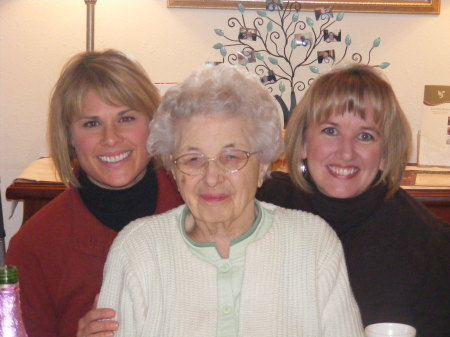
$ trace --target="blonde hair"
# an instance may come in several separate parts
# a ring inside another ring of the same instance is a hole
[[[300,102],[295,109],[289,121],[286,132],[285,140],[288,168],[293,181],[301,189],[307,192],[312,192],[311,184],[302,173],[299,168],[302,163],[301,152],[302,146],[305,142],[306,132],[309,126],[324,120],[334,114],[352,113],[365,120],[369,103],[373,113],[374,122],[380,126],[383,138],[383,147],[382,156],[384,163],[384,169],[375,184],[385,183],[388,189],[386,198],[392,196],[399,188],[403,172],[408,160],[411,147],[411,130],[405,114],[401,108],[390,84],[372,67],[360,64],[334,70],[318,77],[309,88]]]
[[[54,88],[50,99],[48,129],[48,138],[51,155],[55,163],[56,168],[63,182],[68,186],[78,187],[79,183],[72,169],[73,162],[76,157],[75,151],[71,144],[70,127],[74,116],[81,113],[83,101],[87,93],[92,90],[106,103],[113,105],[123,105],[135,110],[147,114],[151,119],[160,102],[160,96],[157,90],[148,77],[145,71],[138,63],[131,60],[122,53],[116,50],[107,50],[100,52],[82,52],[72,57],[63,68],[60,76]]]

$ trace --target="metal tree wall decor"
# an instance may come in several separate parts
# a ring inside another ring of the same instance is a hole
[[[241,17],[229,17],[227,26],[233,30],[229,34],[220,29],[215,29],[215,33],[227,41],[223,43],[216,43],[213,48],[219,50],[224,62],[243,65],[248,71],[256,73],[267,87],[271,91],[282,108],[285,125],[297,103],[296,94],[306,89],[320,72],[320,64],[334,66],[346,59],[352,42],[350,35],[346,35],[344,40],[345,48],[342,55],[336,55],[335,50],[330,47],[332,42],[341,42],[341,33],[336,24],[344,19],[344,13],[338,13],[335,17],[331,8],[321,8],[314,11],[316,21],[308,16],[302,17],[300,13],[301,4],[294,2],[280,2],[273,0],[267,3],[267,11],[257,10],[257,17],[251,22],[246,21],[245,13],[246,9],[242,4],[237,5]],[[370,64],[372,51],[380,45],[381,39],[376,37],[367,54],[367,58],[364,62],[362,54],[356,51],[349,56],[353,62]],[[387,61],[373,66],[384,69],[390,65]],[[300,78],[300,69],[309,69],[306,73],[306,77]],[[286,103],[283,96],[287,96],[291,102]]]

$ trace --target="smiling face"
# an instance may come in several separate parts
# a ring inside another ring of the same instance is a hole
[[[172,171],[181,194],[197,224],[201,223],[210,225],[219,223],[238,228],[244,228],[252,225],[255,213],[254,199],[257,187],[262,183],[268,165],[261,165],[257,155],[251,155],[245,167],[234,173],[225,173],[214,160],[209,162],[203,175],[190,176],[180,172],[175,166]],[[194,153],[203,154],[210,158],[214,157],[222,151],[228,149],[237,149],[251,152],[255,150],[251,145],[247,122],[239,118],[231,118],[209,115],[198,115],[185,122],[181,122],[176,128],[175,132],[179,136],[173,156],[175,158],[187,153]]]
[[[103,188],[110,189],[122,189],[130,187],[137,183],[145,174],[146,168],[150,160],[150,156],[146,149],[146,141],[149,134],[148,130],[149,118],[145,113],[132,110],[124,106],[112,106],[102,101],[94,91],[89,91],[85,96],[80,114],[74,117],[70,127],[71,143],[75,150],[79,164],[93,183]]]
[[[379,170],[383,169],[382,153],[383,149],[383,139],[380,128],[374,122],[372,108],[367,108],[366,113],[366,120],[362,119],[357,115],[348,112],[341,115],[333,114],[328,119],[307,127],[305,143],[301,154],[303,159],[307,159],[309,173],[317,187],[323,194],[336,198],[349,198],[357,196],[365,191],[374,180]]]

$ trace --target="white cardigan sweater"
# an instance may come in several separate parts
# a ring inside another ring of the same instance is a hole
[[[238,336],[273,337],[362,337],[363,333],[359,311],[350,289],[342,247],[334,232],[321,218],[305,212],[285,209],[267,203],[260,203],[263,212],[272,215],[273,223],[264,236],[247,247],[245,258],[245,271],[241,291]],[[104,280],[98,306],[115,308],[120,325],[115,337],[207,337],[218,336],[217,325],[218,310],[217,295],[217,268],[194,255],[184,240],[179,228],[183,205],[165,214],[139,219],[129,225],[118,235],[109,253],[104,272]]]

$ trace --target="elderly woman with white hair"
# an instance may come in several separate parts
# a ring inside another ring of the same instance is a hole
[[[256,77],[229,65],[204,66],[167,92],[150,126],[148,149],[151,154],[161,158],[165,167],[172,172],[185,204],[162,215],[143,218],[133,222],[120,232],[110,251],[105,268],[99,307],[114,308],[119,325],[115,337],[154,336],[269,336],[352,337],[363,336],[359,311],[350,288],[341,244],[332,229],[320,218],[309,213],[282,208],[255,200],[256,190],[263,182],[273,161],[277,159],[281,146],[281,125],[275,102]]]

